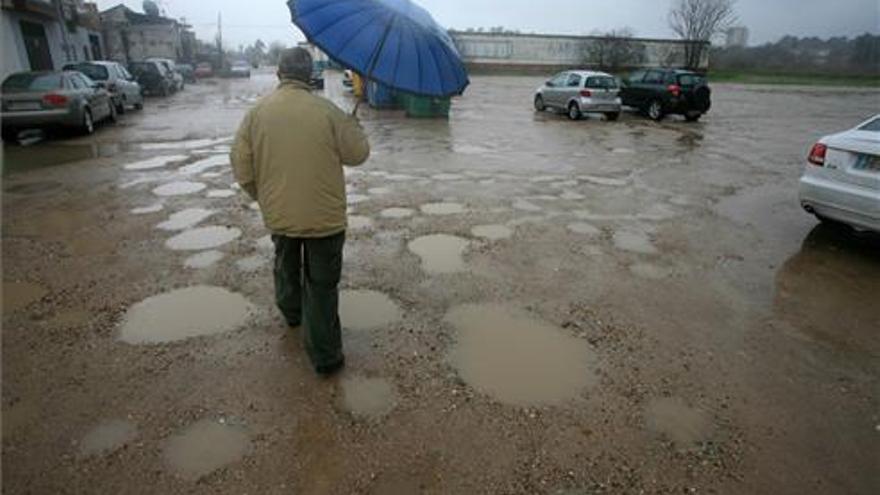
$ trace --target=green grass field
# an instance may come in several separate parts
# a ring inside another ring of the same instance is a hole
[[[709,82],[753,84],[788,85],[821,86],[861,87],[870,88],[880,88],[880,77],[874,76],[855,76],[824,74],[798,74],[743,72],[715,70],[709,73]]]

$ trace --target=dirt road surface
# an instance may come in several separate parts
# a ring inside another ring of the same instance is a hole
[[[537,78],[477,77],[447,121],[405,119],[400,113],[361,112],[375,152],[366,165],[348,174],[352,218],[346,250],[342,311],[348,368],[340,377],[322,381],[311,372],[296,330],[287,329],[272,306],[272,247],[255,206],[234,186],[226,152],[244,111],[275,85],[269,73],[247,80],[202,83],[166,100],[157,99],[91,138],[67,138],[5,149],[3,189],[2,480],[5,493],[588,494],[610,493],[865,494],[880,493],[880,253],[876,239],[819,226],[797,203],[797,181],[810,145],[824,134],[850,127],[877,112],[878,92],[717,85],[712,113],[696,125],[672,118],[658,125],[632,114],[615,123],[595,119],[576,122],[530,109]],[[352,106],[336,75],[329,77],[327,95],[348,109]]]

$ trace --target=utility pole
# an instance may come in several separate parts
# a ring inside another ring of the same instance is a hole
[[[217,42],[218,58],[219,58],[218,69],[219,71],[223,71],[225,68],[225,64],[223,47],[222,40],[222,12],[218,12],[218,19],[217,23],[218,27],[216,42]]]

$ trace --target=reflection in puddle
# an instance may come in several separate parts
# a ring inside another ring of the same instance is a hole
[[[166,184],[158,187],[153,190],[153,193],[158,196],[171,196],[191,194],[204,190],[207,186],[203,183],[184,181],[179,181]]]
[[[219,166],[229,165],[229,159],[228,155],[215,155],[195,162],[180,168],[179,172],[187,175],[194,174],[198,174]]]
[[[339,300],[339,312],[341,321],[344,328],[360,331],[371,330],[387,326],[401,318],[401,312],[398,306],[387,296],[379,292],[366,290],[347,290],[341,292]]]
[[[643,232],[623,230],[619,230],[614,233],[613,239],[615,246],[619,249],[632,252],[644,254],[652,254],[657,253],[657,249],[652,243],[649,237]]]
[[[173,155],[171,156],[160,156],[129,164],[124,166],[124,170],[146,170],[164,167],[172,163],[182,161],[188,158],[186,155]]]
[[[429,203],[421,206],[421,211],[426,214],[431,215],[445,215],[460,214],[465,212],[464,208],[461,204],[453,203]]]
[[[652,431],[664,435],[682,447],[689,446],[707,440],[711,432],[711,423],[702,412],[688,406],[682,400],[674,398],[659,398],[649,403],[645,412],[646,416],[646,426]]]
[[[387,415],[396,405],[397,397],[393,386],[387,380],[358,377],[350,377],[342,380],[342,403],[345,409],[358,416],[377,418]]]
[[[185,267],[193,269],[201,269],[210,267],[222,260],[225,256],[222,252],[214,250],[209,250],[191,256],[185,260],[184,265]]]
[[[251,304],[242,296],[219,287],[201,286],[194,286],[151,297],[129,308],[120,330],[120,340],[132,344],[150,344],[176,341],[194,337],[222,333],[237,329],[245,323],[252,309]]]
[[[171,231],[182,230],[192,227],[213,215],[214,211],[198,208],[183,210],[173,214],[164,222],[157,225],[158,229]]]
[[[613,178],[593,176],[586,175],[584,176],[580,176],[579,179],[588,182],[599,185],[615,187],[621,187],[626,186],[628,182],[625,180]]]
[[[218,247],[233,241],[241,236],[241,232],[239,229],[220,226],[209,226],[186,231],[179,234],[167,240],[165,244],[167,248],[174,250],[183,250],[198,251]]]
[[[462,255],[468,246],[468,241],[459,237],[442,234],[436,234],[417,238],[409,243],[409,250],[421,258],[423,268],[427,273],[440,274],[451,273],[462,271],[465,267]]]
[[[456,328],[456,342],[449,355],[449,360],[468,384],[502,402],[518,405],[559,403],[578,396],[582,391],[596,382],[594,369],[597,357],[584,341],[570,336],[560,329],[550,324],[536,319],[522,310],[502,305],[463,305],[450,310],[445,319]]]
[[[5,282],[4,280],[3,285],[2,303],[3,303],[2,309],[5,314],[23,308],[40,299],[47,294],[47,290],[43,287],[37,284],[26,282]]]
[[[251,444],[247,433],[243,428],[220,423],[212,420],[202,420],[190,426],[182,432],[168,439],[164,448],[163,456],[168,466],[182,476],[189,479],[198,479],[220,468],[239,461],[251,451]]]
[[[140,146],[141,149],[148,150],[185,149],[193,149],[210,147],[225,143],[231,140],[232,136],[215,139],[201,139],[181,141],[172,142],[142,143]]]
[[[599,229],[587,223],[581,222],[575,222],[566,226],[568,230],[574,233],[592,236],[600,235],[601,231]]]
[[[508,227],[501,225],[484,225],[473,227],[471,231],[474,236],[492,240],[501,240],[510,238],[513,234],[513,230]]]
[[[266,265],[268,264],[269,260],[263,256],[258,255],[239,260],[235,263],[238,269],[243,272],[250,273],[258,271]]]
[[[348,230],[352,231],[372,229],[373,224],[372,220],[368,217],[352,215],[348,217]]]
[[[157,203],[149,206],[135,208],[131,210],[131,213],[135,215],[140,215],[159,212],[164,209],[164,205],[161,203]]]
[[[93,429],[85,436],[80,445],[80,454],[85,457],[105,453],[110,453],[123,447],[124,445],[133,441],[137,434],[137,428],[130,422],[123,420],[113,420],[102,423]]]
[[[384,218],[397,219],[407,218],[412,216],[416,213],[414,210],[406,208],[388,208],[380,212],[380,216]]]

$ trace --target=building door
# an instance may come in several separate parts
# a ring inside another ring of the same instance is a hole
[[[91,47],[92,55],[95,60],[103,60],[104,58],[101,48],[99,37],[96,35],[89,35],[89,38]]]
[[[42,24],[25,21],[21,21],[20,24],[23,38],[31,70],[35,71],[44,70],[53,70],[54,67],[45,30]]]

